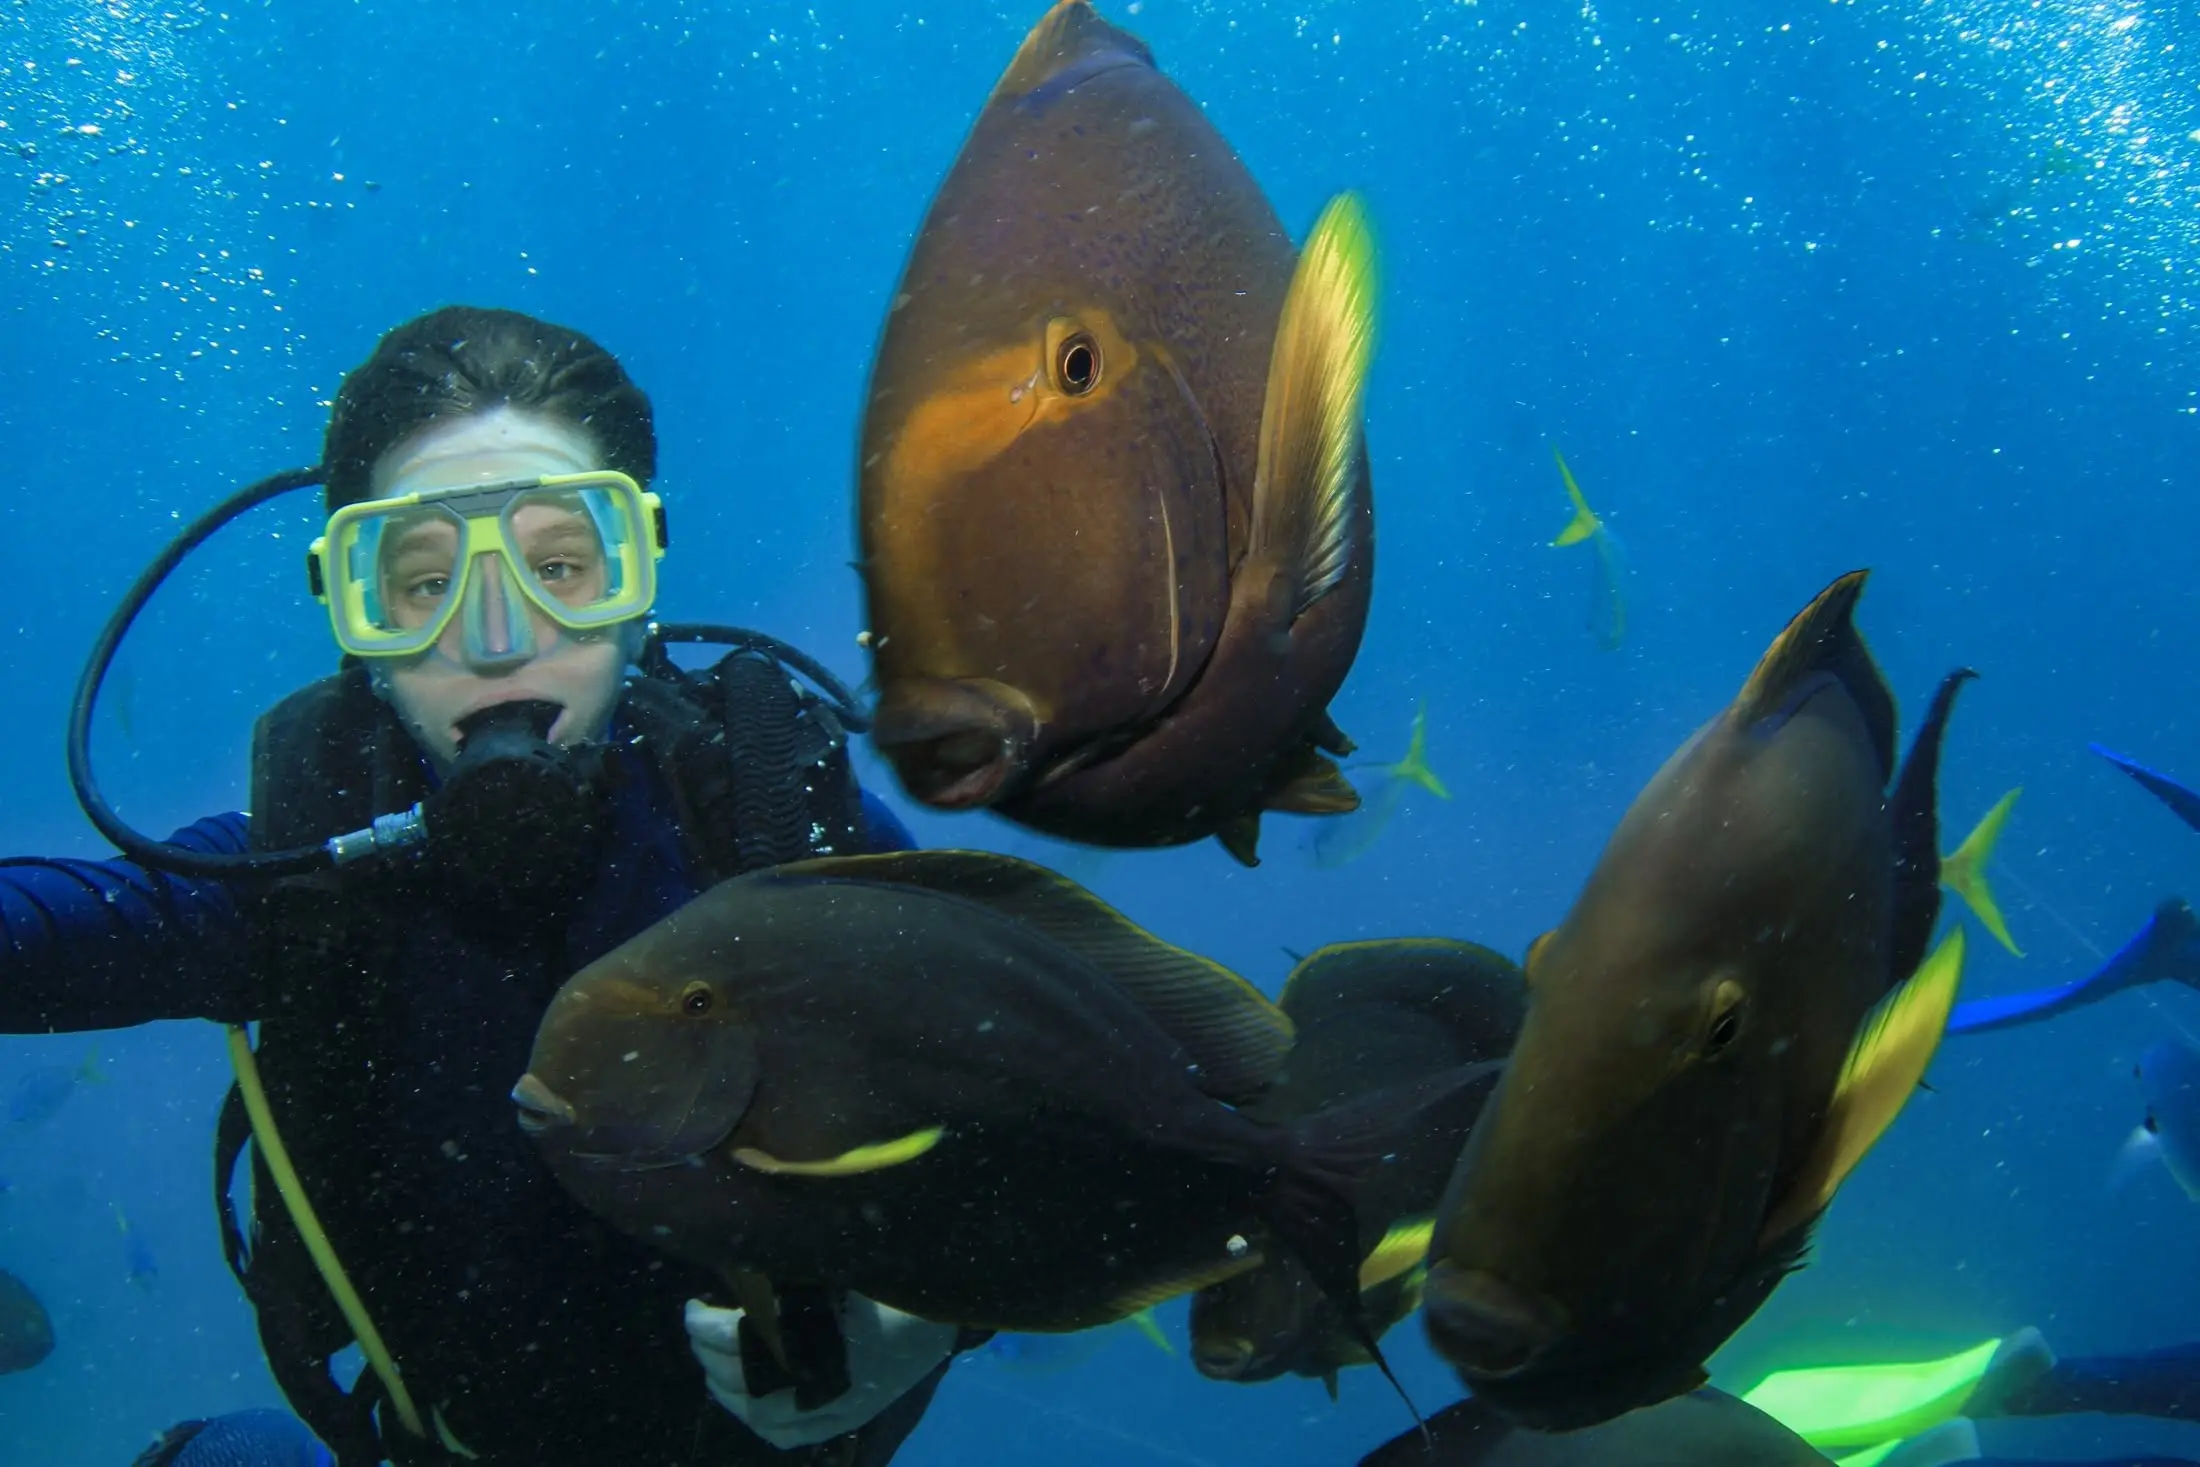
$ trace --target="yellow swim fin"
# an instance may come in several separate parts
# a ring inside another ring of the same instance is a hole
[[[1601,522],[1589,506],[1562,454],[1554,446],[1553,453],[1575,513],[1570,522],[1551,543],[1553,548],[1570,546],[1585,541],[1601,529]]]
[[[857,1147],[834,1157],[811,1161],[796,1161],[779,1158],[754,1148],[742,1147],[733,1150],[732,1158],[743,1166],[771,1174],[810,1177],[845,1177],[883,1170],[911,1161],[930,1151],[944,1135],[943,1127],[934,1126],[894,1140]]]
[[[1417,784],[1440,798],[1451,799],[1448,790],[1427,762],[1426,700],[1418,708],[1412,725],[1408,750],[1401,760],[1387,767],[1387,772],[1397,778]]]
[[[1820,1451],[1843,1452],[1895,1443],[1927,1431],[1959,1414],[2003,1342],[1990,1339],[1945,1357],[1915,1362],[1800,1368],[1773,1372],[1740,1399],[1773,1417]]]
[[[2009,791],[1993,806],[1953,853],[1941,857],[1940,883],[1963,900],[1980,923],[2012,954],[2022,957],[2024,952],[2015,944],[1989,884],[1985,868],[2013,806],[2022,791],[2020,787]]]

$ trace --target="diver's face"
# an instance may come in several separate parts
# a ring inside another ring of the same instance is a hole
[[[485,707],[509,701],[542,700],[562,709],[549,731],[551,742],[568,745],[605,737],[633,651],[639,620],[584,634],[564,629],[522,596],[514,608],[500,602],[491,621],[501,623],[508,612],[524,614],[532,633],[532,654],[515,656],[509,649],[470,644],[456,615],[433,646],[415,656],[378,662],[376,685],[439,768],[449,768],[458,752],[457,724]],[[588,472],[605,467],[591,434],[538,413],[504,407],[428,428],[389,451],[375,468],[372,490],[376,498],[540,475]],[[530,571],[559,599],[586,602],[599,589],[605,566],[592,538],[560,523],[554,505],[524,507],[514,518],[515,535],[529,550]],[[429,572],[407,576],[406,566],[449,567],[451,546],[429,544],[421,537],[456,534],[451,526],[426,524],[402,536],[385,571],[385,596],[400,621],[416,613],[415,626],[432,618],[449,586]]]

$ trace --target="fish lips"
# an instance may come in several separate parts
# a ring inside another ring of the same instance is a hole
[[[667,1104],[662,1090],[651,1092],[648,1105],[626,1111],[615,1105],[591,1106],[585,1090],[578,1105],[533,1068],[521,1077],[511,1092],[521,1129],[545,1150],[567,1161],[615,1171],[643,1171],[693,1163],[728,1138],[746,1114],[760,1082],[753,1037],[744,1029],[728,1027],[711,1036],[689,1070],[693,1081],[682,1104]]]
[[[1445,1260],[1431,1266],[1423,1302],[1430,1341],[1477,1397],[1523,1428],[1543,1432],[1579,1431],[1700,1388],[1708,1380],[1703,1361],[1756,1311],[1795,1264],[1810,1232],[1807,1226],[1763,1252],[1740,1277],[1710,1296],[1679,1331],[1612,1338],[1572,1332],[1558,1306],[1510,1289],[1489,1275],[1463,1270]],[[1527,1350],[1511,1360],[1492,1350],[1475,1363],[1463,1363],[1486,1350],[1494,1337],[1499,1344],[1527,1340]]]
[[[1039,720],[1030,699],[1014,687],[989,679],[924,678],[890,681],[875,713],[872,740],[894,767],[911,796],[936,809],[959,810],[990,806],[1013,791],[1028,767],[1029,754],[1037,736]]]

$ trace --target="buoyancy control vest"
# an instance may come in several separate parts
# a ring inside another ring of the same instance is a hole
[[[371,1127],[388,1075],[390,1002],[407,903],[427,898],[420,864],[400,861],[284,879],[239,899],[248,914],[249,958],[261,997],[257,1069],[267,1104],[337,1258],[385,1258],[394,1244]],[[799,684],[767,639],[755,638],[700,674],[679,669],[654,641],[624,696],[618,759],[647,759],[670,796],[687,863],[701,887],[770,864],[864,850],[864,821],[843,725],[830,704]],[[330,1360],[355,1342],[298,1229],[280,1202],[265,1160],[255,1146],[245,1227],[230,1202],[236,1166],[252,1133],[240,1089],[231,1087],[217,1127],[214,1189],[227,1258],[253,1307],[269,1367],[290,1403],[347,1467],[382,1461],[420,1462],[469,1455],[435,1418],[437,1440],[401,1440],[386,1392],[370,1372],[348,1393],[330,1375]],[[428,791],[418,748],[356,662],[279,702],[255,726],[250,839],[254,849],[286,849],[363,827],[376,816],[407,808]],[[405,1318],[408,1301],[376,1296],[370,1283],[360,1291],[369,1314]]]

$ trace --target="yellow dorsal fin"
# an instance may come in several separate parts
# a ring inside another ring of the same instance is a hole
[[[1425,700],[1419,705],[1412,724],[1408,750],[1402,759],[1389,767],[1387,772],[1397,778],[1410,781],[1443,799],[1451,799],[1448,790],[1427,762],[1427,706]]]
[[[1359,1286],[1364,1291],[1395,1278],[1425,1261],[1433,1230],[1434,1217],[1425,1216],[1400,1220],[1392,1225],[1385,1235],[1360,1263]]]
[[[1551,543],[1553,548],[1570,546],[1587,540],[1601,528],[1601,522],[1587,502],[1562,454],[1555,446],[1552,451],[1574,511],[1573,518]]]
[[[1251,554],[1268,556],[1289,589],[1288,612],[1294,619],[1341,581],[1350,561],[1356,511],[1365,480],[1362,458],[1361,407],[1372,353],[1377,285],[1373,236],[1359,196],[1348,191],[1332,199],[1315,225],[1299,258],[1279,319],[1266,384],[1254,485]]]
[[[2011,953],[2023,957],[2022,950],[2015,944],[1985,874],[1987,864],[2013,806],[2022,791],[2020,787],[2009,791],[1987,812],[1956,850],[1940,860],[1940,883],[1961,898],[1981,924]]]
[[[1153,1307],[1149,1305],[1136,1311],[1129,1317],[1128,1322],[1136,1326],[1140,1331],[1154,1346],[1165,1354],[1173,1356],[1177,1353],[1175,1346],[1160,1327],[1155,1317]]]
[[[812,1161],[794,1161],[776,1157],[755,1148],[735,1148],[731,1154],[736,1163],[769,1174],[809,1177],[845,1177],[883,1170],[914,1160],[932,1150],[944,1135],[943,1127],[933,1126],[893,1140],[858,1147],[831,1158]]]
[[[1770,1212],[1761,1237],[1766,1243],[1783,1237],[1822,1212],[1846,1177],[1897,1116],[1924,1075],[1943,1035],[1959,984],[1964,954],[1964,929],[1957,924],[1907,981],[1897,987],[1867,1014],[1844,1062],[1816,1146],[1783,1201]]]

